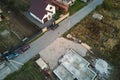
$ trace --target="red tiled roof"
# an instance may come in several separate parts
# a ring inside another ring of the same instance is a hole
[[[50,1],[52,0],[31,0],[31,5],[29,11],[31,12],[40,19],[42,19],[47,12],[45,9],[46,8],[49,3],[50,5]]]

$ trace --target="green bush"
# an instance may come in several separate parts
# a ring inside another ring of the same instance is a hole
[[[26,11],[27,11],[29,7],[30,2],[27,0],[26,1],[20,0],[2,0],[0,1],[7,5],[8,8],[10,8],[16,12],[21,11],[19,12],[23,11],[21,12]]]
[[[103,5],[102,5],[104,9],[108,10],[112,10],[113,9],[113,5],[111,0],[104,0]]]

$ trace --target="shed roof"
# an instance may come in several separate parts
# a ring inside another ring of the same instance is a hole
[[[36,62],[40,67],[42,69],[48,68],[47,64],[41,59],[43,58],[38,58],[40,59],[36,60]]]

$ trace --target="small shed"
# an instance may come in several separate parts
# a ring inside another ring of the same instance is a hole
[[[42,58],[40,58],[37,60],[36,61],[37,64],[42,70],[48,68],[48,66]]]

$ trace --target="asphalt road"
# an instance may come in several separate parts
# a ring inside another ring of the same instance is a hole
[[[31,48],[23,54],[14,59],[16,61],[21,62],[19,63],[24,63],[31,59],[32,58],[36,55],[43,49],[45,48],[50,44],[57,38],[59,37],[65,32],[71,28],[76,24],[79,22],[92,11],[96,8],[96,6],[100,5],[103,1],[104,0],[94,0],[94,1],[90,3],[86,6],[71,16],[67,18],[59,24],[59,26],[56,30],[52,31],[50,31],[46,32],[43,36],[37,39],[37,40],[30,44]],[[16,67],[15,69],[12,64],[8,63],[7,63],[10,68],[10,69],[13,71],[11,72],[16,71]],[[18,64],[16,64],[14,65],[20,68],[22,66]]]

